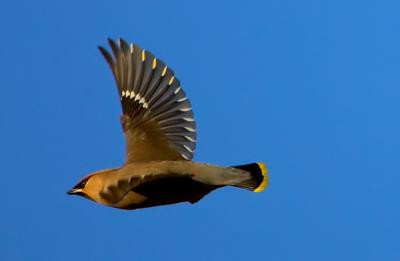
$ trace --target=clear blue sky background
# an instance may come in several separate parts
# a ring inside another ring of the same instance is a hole
[[[3,0],[0,5],[0,140],[1,172],[0,260],[370,260],[400,260],[399,122],[400,74],[399,1],[313,0],[232,1],[22,1]],[[107,37],[121,37],[150,50],[174,69],[192,103],[198,124],[198,148],[194,160],[224,165],[266,161],[270,170],[270,186],[262,195],[227,187],[217,191],[195,205],[183,204],[130,212],[103,207],[82,198],[66,196],[65,192],[83,176],[92,171],[121,165],[124,160],[124,142],[119,121],[120,107],[112,75],[96,46],[106,44]]]

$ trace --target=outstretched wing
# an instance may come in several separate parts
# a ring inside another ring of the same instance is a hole
[[[151,53],[134,44],[128,45],[124,40],[120,39],[117,44],[109,38],[109,43],[112,50],[112,56],[104,47],[98,47],[110,66],[117,84],[123,112],[121,119],[123,129],[126,139],[126,164],[137,162],[169,160],[191,160],[196,144],[196,127],[190,103],[180,85],[179,80],[175,78],[173,71]]]

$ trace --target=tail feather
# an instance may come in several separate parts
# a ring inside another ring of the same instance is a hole
[[[261,162],[257,162],[259,163],[253,163],[244,165],[234,166],[234,168],[240,169],[246,171],[250,173],[250,179],[245,180],[239,183],[234,185],[234,186],[247,189],[252,191],[255,192],[262,192],[268,185],[268,171],[265,164]]]

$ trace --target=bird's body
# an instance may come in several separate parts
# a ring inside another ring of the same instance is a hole
[[[133,209],[184,202],[195,203],[211,191],[222,186],[239,184],[250,178],[248,172],[235,168],[227,168],[189,161],[157,161],[153,162],[149,162],[129,164],[117,169],[111,169],[98,172],[91,174],[90,182],[85,184],[86,188],[98,192],[92,195],[85,195],[89,198],[95,201],[109,206],[126,209]]]
[[[190,103],[182,89],[172,70],[150,53],[133,44],[129,45],[123,40],[119,40],[119,45],[109,40],[113,53],[112,57],[103,47],[99,48],[112,69],[117,85],[123,110],[121,121],[127,143],[126,162],[122,167],[94,172],[79,182],[69,193],[80,195],[107,206],[124,209],[135,209],[184,202],[195,203],[213,190],[225,186],[233,186],[258,192],[263,190],[268,184],[267,170],[262,162],[233,167],[222,167],[191,161],[195,147],[196,139],[195,123]]]

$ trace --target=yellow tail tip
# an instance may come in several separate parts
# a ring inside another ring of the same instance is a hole
[[[269,180],[268,174],[268,170],[265,164],[261,162],[258,162],[257,164],[259,167],[261,171],[263,176],[263,180],[261,184],[254,190],[252,191],[256,192],[260,192],[264,191],[267,186],[268,186]]]

